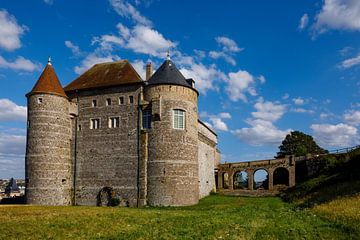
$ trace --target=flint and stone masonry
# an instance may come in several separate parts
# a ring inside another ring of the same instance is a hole
[[[31,92],[27,94],[28,102],[28,121],[26,159],[26,200],[28,204],[43,205],[108,205],[111,198],[119,198],[123,206],[179,206],[196,204],[199,199],[216,190],[214,170],[219,162],[219,154],[216,134],[198,119],[198,93],[191,78],[186,80],[169,58],[152,76],[152,66],[148,64],[147,81],[143,81],[127,60],[117,62],[97,64],[62,89],[60,83],[50,62],[46,67]],[[183,129],[174,127],[174,110],[180,110],[184,112]]]

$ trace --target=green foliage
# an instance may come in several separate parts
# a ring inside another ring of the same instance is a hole
[[[359,225],[356,221],[338,222],[338,217],[331,221],[314,214],[315,212],[296,209],[292,204],[285,203],[279,198],[273,197],[257,198],[214,195],[202,199],[198,205],[186,207],[148,207],[139,209],[133,208],[103,208],[79,206],[75,207],[62,207],[18,206],[0,207],[0,239],[119,239],[358,239],[360,235]]]
[[[280,158],[289,155],[303,156],[310,153],[313,154],[321,154],[326,153],[329,151],[323,149],[317,145],[313,138],[309,135],[307,135],[299,131],[292,131],[291,133],[286,136],[279,148],[280,151],[277,154],[276,158]]]
[[[120,205],[120,199],[115,197],[112,197],[110,200],[110,206],[114,207]]]

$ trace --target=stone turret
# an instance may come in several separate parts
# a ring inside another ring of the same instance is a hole
[[[198,107],[197,103],[198,93],[193,87],[184,77],[176,67],[174,63],[168,58],[154,74],[152,75],[144,89],[144,99],[151,104],[152,120],[151,127],[148,131],[148,152],[147,175],[147,200],[148,204],[154,206],[167,205],[176,206],[197,204],[199,198],[198,149],[198,131],[197,127],[198,123]]]
[[[71,122],[69,112],[69,101],[61,85],[49,60],[47,65],[32,90],[27,95],[28,116],[27,139],[25,166],[26,188],[26,201],[29,204],[42,205],[72,205],[72,173],[71,150],[70,144],[71,140]]]

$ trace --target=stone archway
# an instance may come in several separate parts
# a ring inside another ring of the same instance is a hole
[[[248,189],[248,185],[249,181],[248,173],[246,171],[242,170],[235,172],[233,176],[233,189]]]
[[[228,189],[229,187],[229,174],[226,172],[225,171],[222,175],[222,181],[223,179],[222,186],[223,184],[222,188],[224,189]]]
[[[263,190],[269,190],[269,177],[270,179],[269,173],[266,169],[262,168],[261,168],[254,170],[253,179],[253,189],[256,190],[256,189]]]
[[[286,168],[282,167],[279,167],[275,169],[273,173],[273,185],[280,185],[289,186],[289,172]]]
[[[97,199],[97,206],[110,206],[111,200],[111,199],[114,195],[115,194],[113,189],[110,187],[103,187],[98,194]]]

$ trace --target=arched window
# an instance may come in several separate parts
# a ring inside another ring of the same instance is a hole
[[[176,129],[181,129],[181,130],[185,129],[185,111],[180,109],[174,109],[173,112],[173,128]]]
[[[254,189],[268,189],[269,180],[269,176],[268,172],[264,169],[257,169],[254,173]]]

